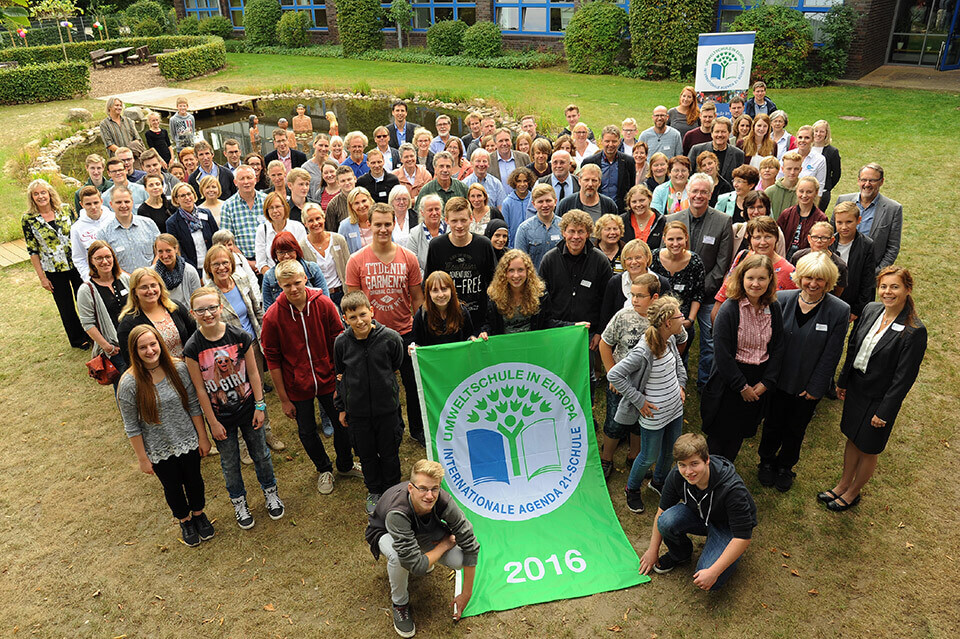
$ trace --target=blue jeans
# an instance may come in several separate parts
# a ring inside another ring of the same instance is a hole
[[[688,533],[706,537],[706,541],[697,564],[697,570],[707,569],[715,563],[733,538],[731,531],[714,525],[705,526],[697,513],[687,506],[681,503],[673,506],[663,512],[658,519],[657,526],[672,558],[676,560],[684,560],[692,555],[693,548]],[[738,557],[718,578],[710,590],[718,590],[727,582],[739,561]]]
[[[253,412],[252,398],[249,402],[250,411],[245,410],[237,420],[229,423],[221,420],[227,434],[226,439],[217,441],[222,471],[230,499],[245,496],[246,492],[241,473],[238,436],[242,435],[254,464],[257,477],[262,489],[272,488],[277,484],[274,474],[271,455],[265,439],[264,427],[255,430],[252,422]]]
[[[683,413],[661,429],[656,430],[640,427],[641,444],[640,452],[633,464],[627,482],[627,488],[633,490],[640,489],[644,477],[648,469],[656,462],[656,468],[652,481],[661,486],[664,484],[667,475],[673,465],[672,452],[673,445],[681,434],[683,422]]]
[[[603,434],[612,439],[620,439],[624,436],[638,434],[640,433],[640,429],[639,424],[627,425],[616,422],[615,417],[619,405],[622,400],[622,396],[610,390],[609,383],[606,383],[606,416],[603,428]]]
[[[714,349],[712,333],[712,322],[711,315],[715,301],[711,298],[709,302],[705,300],[702,304],[697,315],[697,322],[700,328],[699,357],[697,379],[697,385],[698,389],[702,389],[706,384],[710,374],[712,366]]]

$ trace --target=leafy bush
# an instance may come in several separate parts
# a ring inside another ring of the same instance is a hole
[[[191,15],[179,21],[177,25],[177,30],[180,35],[194,36],[200,34],[200,20],[195,16]]]
[[[253,46],[268,46],[274,43],[276,39],[276,26],[281,18],[281,10],[278,0],[248,0],[244,8],[244,24],[246,40]]]
[[[499,26],[491,22],[482,21],[474,24],[465,31],[462,42],[462,54],[467,57],[484,58],[496,57],[502,55],[502,33]]]
[[[339,32],[339,37],[345,55],[352,56],[371,50],[381,49],[383,45],[383,35],[382,31],[383,11],[380,0],[337,0],[337,21]]]
[[[161,26],[166,24],[166,18],[163,6],[159,3],[153,0],[139,0],[129,6],[124,12],[127,18],[128,23],[135,25],[141,21],[147,19],[151,19]]]
[[[209,36],[203,39],[210,41],[205,44],[180,49],[172,53],[158,55],[157,59],[160,73],[167,78],[177,80],[189,79],[223,67],[225,63],[226,52],[223,39],[213,36]]]
[[[19,47],[0,50],[0,61],[14,60],[23,65],[32,65],[53,62],[63,62],[63,52],[65,48],[69,60],[91,64],[90,52],[99,48],[110,49],[120,47],[136,47],[147,46],[151,54],[159,54],[165,49],[184,49],[214,42],[222,44],[222,40],[208,36],[169,36],[145,38],[137,37],[113,38],[104,40],[90,40],[82,42],[66,43],[63,48],[59,45]]]
[[[407,47],[403,49],[392,48],[365,52],[352,57],[363,60],[399,62],[418,64],[432,64],[445,66],[508,69],[529,69],[555,66],[563,63],[563,56],[557,53],[530,51],[504,51],[502,56],[482,59],[466,56],[435,56],[420,48]],[[294,55],[327,58],[345,58],[343,47],[336,45],[320,45],[302,48],[292,49],[277,46],[248,48],[247,52],[259,54]]]
[[[843,75],[846,69],[850,46],[855,32],[858,14],[851,6],[844,4],[832,6],[827,13],[822,28],[824,35],[824,45],[817,51],[820,62],[820,72],[817,78],[817,84],[825,84]]]
[[[249,50],[245,40],[232,39],[224,41],[226,53],[245,53]]]
[[[609,0],[596,0],[582,6],[574,15],[567,28],[564,38],[564,47],[570,70],[576,73],[605,74],[612,71],[618,59],[625,50],[623,36],[628,24],[628,19],[626,11]]]
[[[463,37],[469,26],[464,22],[459,20],[452,20],[448,21],[440,21],[433,24],[427,29],[427,47],[430,54],[436,56],[452,56],[461,54],[463,46]]]
[[[89,91],[89,66],[81,61],[60,62],[23,66],[7,69],[0,69],[0,104],[14,104],[30,102],[41,102],[71,98]]]
[[[276,28],[277,39],[281,45],[292,48],[302,47],[307,45],[309,41],[309,37],[308,30],[310,26],[310,19],[308,14],[304,12],[285,11]]]
[[[200,34],[217,36],[226,39],[233,35],[233,26],[230,20],[223,16],[214,16],[203,19],[199,24],[199,30]]]
[[[132,28],[133,35],[137,37],[156,37],[163,34],[163,26],[152,18],[145,18],[135,23]]]
[[[794,9],[782,6],[759,5],[740,14],[730,27],[730,31],[756,31],[752,71],[752,80],[763,80],[770,88],[781,88],[808,84],[808,58],[813,48],[812,28],[802,13]]]
[[[715,16],[715,0],[632,0],[630,7],[631,61],[639,71],[638,77],[655,79],[670,78],[676,81],[688,79],[694,72],[699,33],[712,32]]]

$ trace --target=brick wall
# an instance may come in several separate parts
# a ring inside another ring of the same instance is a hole
[[[893,24],[896,0],[846,0],[861,16],[859,20],[851,47],[845,78],[850,79],[860,78],[884,64],[886,60],[886,53]]]

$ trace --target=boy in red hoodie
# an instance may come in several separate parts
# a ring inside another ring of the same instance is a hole
[[[318,492],[329,495],[333,489],[333,467],[318,432],[313,402],[316,398],[332,423],[340,423],[333,402],[336,383],[333,359],[334,341],[344,330],[336,305],[318,289],[307,288],[303,266],[296,260],[285,260],[276,266],[276,276],[282,292],[263,318],[261,339],[264,356],[275,383],[284,414],[297,422],[300,441],[319,473]],[[363,477],[361,471],[354,467],[349,435],[342,426],[334,430],[334,444],[338,474]]]

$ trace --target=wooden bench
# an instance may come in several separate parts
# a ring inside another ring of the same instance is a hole
[[[106,49],[98,49],[90,52],[90,56],[93,63],[94,69],[99,64],[105,66],[108,64],[112,64],[113,60],[112,56],[106,56]]]
[[[149,54],[149,50],[148,46],[141,46],[136,49],[136,53],[129,55],[126,59],[128,63],[135,63],[139,64],[147,60]]]
[[[19,66],[19,61],[2,61],[0,64],[0,69],[9,68],[15,68]]]

